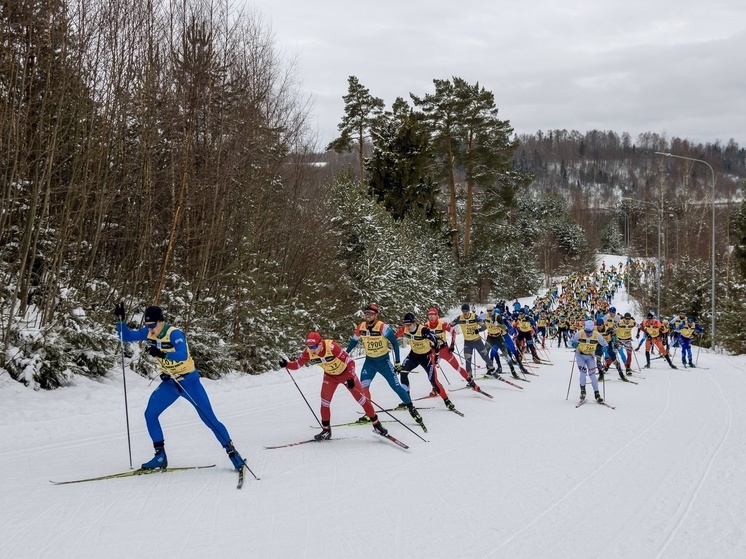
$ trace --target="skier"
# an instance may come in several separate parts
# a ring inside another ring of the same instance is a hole
[[[477,351],[484,361],[487,367],[487,375],[492,375],[495,369],[491,365],[489,356],[484,343],[479,333],[486,329],[484,322],[480,322],[474,313],[470,311],[469,303],[464,303],[461,308],[461,314],[457,316],[454,320],[450,322],[451,327],[459,326],[462,332],[464,340],[463,347],[463,354],[465,362],[465,368],[470,377],[472,370],[472,360],[474,351]],[[450,348],[454,348],[453,342]]]
[[[235,448],[227,430],[214,413],[208,396],[200,380],[200,375],[190,354],[186,338],[181,330],[167,323],[162,309],[157,306],[148,306],[145,312],[143,328],[132,330],[125,324],[125,310],[123,302],[115,305],[115,315],[118,319],[117,330],[122,342],[145,342],[145,351],[155,358],[161,372],[160,376],[161,382],[149,398],[145,413],[146,425],[155,450],[154,458],[140,466],[143,470],[166,469],[168,464],[162,428],[159,421],[159,416],[180,397],[187,399],[197,411],[199,417],[214,434],[227,453],[236,470],[241,470],[244,465],[244,460]]]
[[[655,318],[651,311],[642,323],[641,328],[645,333],[647,337],[645,343],[645,350],[646,364],[643,368],[650,368],[650,350],[652,345],[658,348],[660,354],[668,363],[671,368],[676,369],[677,367],[672,363],[668,354],[661,340],[661,335],[662,325],[660,321]]]
[[[629,312],[626,312],[618,324],[616,331],[619,344],[619,352],[625,362],[625,373],[630,376],[631,373],[632,347],[632,331],[636,325],[636,321]]]
[[[363,309],[364,319],[356,328],[345,351],[349,354],[356,345],[362,340],[366,356],[363,365],[360,379],[364,394],[370,399],[369,387],[376,374],[380,373],[400,398],[414,420],[426,431],[424,423],[419,413],[412,403],[410,395],[400,382],[397,376],[401,371],[399,346],[393,330],[386,324],[378,319],[379,313],[379,306],[372,302]],[[394,363],[392,364],[389,353],[391,347],[394,352]],[[373,419],[368,416],[362,416],[361,423]]]
[[[288,370],[296,370],[308,363],[320,366],[324,372],[320,395],[321,405],[320,410],[322,429],[314,438],[319,441],[331,439],[331,401],[338,386],[343,383],[352,396],[361,406],[370,419],[375,430],[382,435],[387,435],[387,431],[380,422],[370,401],[363,392],[363,388],[355,372],[355,364],[349,355],[337,342],[330,339],[323,340],[319,332],[309,332],[306,338],[306,347],[296,360],[288,361],[283,357],[278,364]]]
[[[608,345],[601,334],[595,330],[593,320],[585,321],[583,329],[579,329],[573,336],[571,340],[572,347],[575,348],[575,361],[578,367],[580,380],[580,399],[584,400],[586,396],[586,374],[590,377],[591,383],[594,390],[594,397],[598,403],[604,403],[599,391],[598,381],[596,377],[596,361],[595,356],[597,345],[604,347]]]
[[[678,340],[681,345],[681,352],[682,362],[685,367],[687,364],[687,356],[689,367],[696,367],[693,363],[691,345],[692,339],[695,333],[703,333],[704,331],[702,327],[695,322],[693,318],[688,317],[685,324],[680,323],[677,330]]]
[[[425,326],[421,325],[417,322],[413,313],[409,312],[403,316],[402,326],[396,333],[397,338],[403,337],[409,342],[410,350],[402,365],[400,376],[402,385],[409,391],[409,372],[413,371],[417,366],[421,366],[426,372],[432,387],[431,396],[440,396],[448,409],[453,411],[455,406],[448,397],[446,390],[440,382],[437,375],[436,366],[438,359],[437,349],[439,344],[435,335]]]
[[[439,344],[438,356],[440,361],[436,361],[436,366],[444,361],[450,365],[455,370],[466,380],[468,387],[477,390],[479,389],[472,377],[459,363],[452,350],[455,349],[455,340],[456,332],[446,320],[440,318],[438,310],[434,307],[428,310],[428,320],[425,325],[435,334]],[[450,346],[447,340],[447,333],[451,332],[451,339]]]
[[[526,310],[520,310],[514,325],[517,331],[517,335],[515,341],[516,345],[519,349],[519,351],[523,351],[524,347],[523,341],[526,347],[530,350],[534,363],[541,363],[535,347],[533,338],[535,331],[535,326],[534,322],[527,314]]]

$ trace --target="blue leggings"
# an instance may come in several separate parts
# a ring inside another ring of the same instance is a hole
[[[395,372],[390,358],[387,355],[382,358],[366,358],[364,361],[360,379],[362,385],[364,389],[368,390],[371,383],[376,374],[380,373],[383,378],[387,381],[389,385],[397,394],[403,403],[407,405],[411,403],[411,398],[407,390],[401,384]]]
[[[180,397],[186,398],[196,409],[200,418],[213,432],[221,445],[225,446],[231,439],[225,426],[218,420],[213,411],[207,394],[200,381],[199,373],[195,371],[182,377],[178,384],[172,379],[162,382],[151,395],[144,414],[148,431],[153,442],[164,441],[164,436],[159,420],[160,414],[176,401]]]

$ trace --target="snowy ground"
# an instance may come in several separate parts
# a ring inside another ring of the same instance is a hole
[[[177,403],[162,416],[170,465],[218,464],[216,468],[54,487],[48,480],[67,480],[129,469],[121,368],[101,383],[80,379],[76,386],[51,392],[33,392],[0,376],[0,557],[7,558],[313,558],[586,558],[741,558],[746,556],[746,399],[746,356],[730,357],[700,351],[697,370],[672,370],[660,359],[633,386],[613,379],[606,383],[605,395],[616,411],[590,402],[577,410],[578,380],[576,369],[566,401],[573,352],[553,347],[550,353],[554,366],[540,365],[522,391],[494,380],[481,383],[494,400],[463,389],[450,395],[465,417],[448,412],[434,399],[421,402],[428,431],[425,443],[397,423],[387,423],[392,433],[412,447],[406,452],[370,432],[370,427],[341,427],[334,430],[335,441],[274,450],[262,447],[311,438],[315,419],[287,375],[279,371],[256,377],[235,376],[218,382],[204,381],[218,417],[224,422],[260,481],[248,478],[242,491],[235,490],[236,476],[221,448],[185,400]],[[134,465],[153,455],[141,413],[154,386],[129,371],[127,377]],[[296,372],[295,378],[317,414],[321,372],[315,368]],[[334,423],[357,419],[358,407],[344,390],[339,390],[332,405]],[[382,405],[396,405],[395,395],[380,378],[372,384],[373,397]],[[414,396],[430,391],[425,375],[412,375]],[[450,390],[464,385],[458,374],[446,367]],[[613,303],[624,313],[629,304],[623,292]],[[417,428],[404,412],[395,412],[409,427]]]

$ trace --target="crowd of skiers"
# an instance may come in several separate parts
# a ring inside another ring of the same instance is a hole
[[[557,347],[575,348],[575,360],[580,376],[581,403],[585,398],[587,378],[591,381],[596,402],[603,403],[598,384],[613,365],[622,381],[629,382],[634,352],[645,344],[645,369],[650,367],[651,355],[655,350],[675,369],[668,350],[681,347],[682,366],[694,367],[691,340],[704,330],[683,310],[669,319],[660,319],[652,310],[639,322],[630,312],[618,313],[611,303],[626,274],[624,263],[607,268],[605,264],[591,274],[573,274],[557,284],[530,307],[515,301],[511,308],[502,300],[477,314],[467,302],[462,305],[460,315],[447,321],[434,306],[428,310],[426,319],[421,323],[411,311],[404,315],[397,330],[381,320],[377,303],[368,304],[346,347],[314,331],[307,334],[304,351],[295,359],[280,358],[278,364],[289,372],[306,365],[319,365],[323,371],[321,391],[321,431],[314,438],[321,441],[332,438],[331,401],[339,385],[345,387],[365,412],[360,422],[370,422],[376,433],[388,437],[388,432],[379,419],[370,392],[370,385],[376,374],[382,376],[401,401],[397,409],[407,410],[416,423],[426,432],[426,426],[410,395],[409,373],[420,367],[425,371],[432,389],[429,396],[440,398],[447,409],[459,413],[438,376],[444,363],[459,373],[469,388],[490,397],[476,382],[474,353],[484,362],[485,378],[493,378],[514,384],[502,376],[504,360],[513,380],[525,380],[532,363],[548,363],[539,353],[556,340]],[[150,306],[145,313],[144,325],[136,331],[126,327],[124,305],[118,304],[114,312],[119,319],[118,332],[123,342],[137,341],[145,344],[145,351],[154,357],[161,370],[161,383],[151,395],[145,413],[147,427],[155,448],[155,457],[141,466],[143,470],[167,468],[164,438],[159,419],[160,414],[181,396],[188,400],[225,449],[235,468],[240,471],[245,465],[223,424],[215,416],[182,331],[166,322],[162,309]],[[352,352],[359,344],[365,356],[358,376]],[[400,341],[409,345],[410,352],[401,360]],[[462,353],[455,348],[457,331],[463,336]]]

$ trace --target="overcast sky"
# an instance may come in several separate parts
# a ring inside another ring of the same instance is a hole
[[[420,96],[434,91],[433,79],[463,78],[494,93],[500,117],[509,121],[518,134],[550,129],[627,131],[634,138],[646,131],[703,142],[735,140],[746,148],[746,0],[446,0],[345,0],[243,0],[268,23],[285,58],[296,58],[303,91],[313,96],[321,141],[327,143],[336,136],[344,105],[348,76],[353,75],[375,96],[383,99],[388,110],[398,95],[409,101],[409,92]]]

